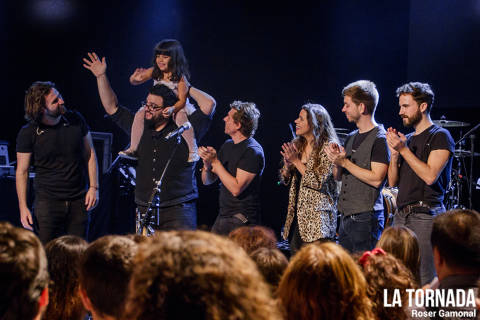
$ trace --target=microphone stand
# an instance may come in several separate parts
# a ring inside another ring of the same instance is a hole
[[[159,215],[160,197],[161,187],[165,174],[176,151],[181,141],[181,134],[177,132],[176,139],[176,143],[164,168],[159,180],[158,180],[152,191],[152,193],[149,199],[147,210],[143,216],[139,211],[137,214],[137,234],[141,235],[152,236],[155,232],[152,219],[153,215],[152,213],[155,208],[156,212],[156,218],[157,226],[159,223]]]
[[[471,148],[470,153],[471,151],[470,158],[470,171],[468,185],[469,183],[468,193],[469,191],[469,208],[471,209],[473,208],[472,203],[472,186],[474,182],[473,181],[473,173],[474,153],[474,145],[475,135],[471,134],[475,131],[480,127],[480,123],[478,123],[478,124],[466,133],[460,140],[455,143],[455,146],[460,143],[468,136],[470,136],[471,144]]]

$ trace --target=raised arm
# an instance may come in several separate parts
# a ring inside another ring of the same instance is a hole
[[[27,205],[27,194],[28,174],[28,170],[30,163],[32,153],[23,153],[17,152],[17,158],[16,181],[16,189],[18,198],[21,222],[24,228],[32,230],[33,221],[31,213]]]
[[[214,98],[208,94],[196,88],[192,87],[190,87],[189,92],[190,96],[196,101],[200,109],[204,114],[209,116],[213,114],[215,110],[216,104],[216,102]]]
[[[99,198],[99,191],[98,168],[96,154],[94,149],[90,132],[88,132],[86,136],[83,138],[85,159],[87,165],[89,181],[89,188],[86,195],[85,202],[86,209],[87,211],[91,210],[97,206]]]
[[[132,85],[138,85],[142,84],[151,79],[152,79],[153,67],[151,67],[147,69],[143,68],[139,68],[135,69],[134,73],[131,75],[129,80]]]
[[[388,184],[390,187],[394,187],[398,185],[399,177],[399,158],[400,160],[399,152],[395,150],[392,146],[392,140],[397,134],[395,129],[391,128],[389,128],[386,135],[387,140],[387,144],[389,148],[391,155],[387,176],[388,174]]]
[[[106,73],[107,66],[105,56],[100,60],[96,54],[97,53],[92,52],[87,54],[89,58],[83,58],[84,63],[83,65],[86,69],[90,70],[97,80],[98,90],[102,104],[107,114],[112,115],[117,111],[118,107],[118,101],[117,97],[115,93],[111,87],[108,79]]]

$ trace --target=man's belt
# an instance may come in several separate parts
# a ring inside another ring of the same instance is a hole
[[[429,213],[431,208],[429,204],[428,204],[423,201],[419,201],[411,204],[406,205],[399,210],[407,214],[412,213]]]

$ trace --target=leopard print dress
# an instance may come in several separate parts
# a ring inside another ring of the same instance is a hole
[[[287,240],[295,214],[297,214],[297,218],[300,236],[303,242],[312,242],[324,238],[335,238],[337,219],[337,208],[336,208],[339,192],[338,184],[334,179],[332,171],[333,165],[328,159],[326,154],[323,150],[328,144],[328,142],[322,146],[322,151],[318,152],[313,152],[306,165],[306,170],[300,181],[297,200],[297,183],[299,183],[297,176],[293,175],[290,183],[288,208],[286,220],[282,234],[283,238]],[[319,157],[319,161],[320,167],[316,170],[314,169],[315,157]],[[297,212],[294,211],[297,206]]]

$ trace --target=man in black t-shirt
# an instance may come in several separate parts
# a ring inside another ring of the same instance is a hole
[[[41,241],[45,243],[64,234],[72,234],[82,237],[86,237],[87,212],[96,206],[98,199],[98,179],[97,162],[92,140],[88,127],[80,113],[65,110],[64,101],[52,82],[36,82],[26,91],[25,102],[25,118],[30,122],[20,130],[17,139],[17,160],[16,183],[22,225],[26,228],[32,230],[32,225],[38,234]],[[35,225],[26,201],[28,174],[28,169],[32,161],[36,176],[34,180],[35,198],[34,206]],[[89,181],[89,187],[87,192],[87,177]]]
[[[213,232],[220,234],[227,235],[236,228],[245,225],[258,223],[258,217],[260,210],[260,183],[265,163],[263,148],[253,137],[258,125],[260,114],[254,103],[235,101],[230,105],[231,109],[225,118],[225,133],[231,137],[222,146],[217,156],[216,150],[211,147],[199,147],[199,155],[203,159],[202,180],[204,184],[210,184],[219,179],[221,183],[220,188],[219,202],[220,212],[212,228]]]
[[[178,147],[176,138],[167,139],[167,136],[178,128],[170,115],[166,116],[163,112],[165,108],[174,105],[178,99],[173,91],[164,85],[156,85],[150,89],[143,105],[145,109],[145,126],[137,149],[138,159],[136,175],[135,201],[139,211],[142,215],[146,213],[153,192],[172,154],[171,160],[160,185],[158,212],[155,223],[157,229],[162,230],[196,229],[197,224],[196,203],[198,196],[195,175],[196,162],[188,162],[189,154],[187,143],[182,136]],[[105,58],[99,59],[95,53],[89,53],[89,59],[84,59],[84,67],[90,70],[96,78],[99,92],[103,107],[111,119],[128,134],[130,134],[134,118],[134,114],[124,107],[119,107],[116,95],[112,88],[106,75],[106,63]],[[195,88],[189,87],[189,94],[198,103],[199,108],[188,117],[195,132],[196,139],[200,140],[206,132],[210,124],[215,107],[215,100],[207,94]]]
[[[355,123],[358,129],[349,134],[345,142],[345,148],[332,144],[326,149],[328,157],[334,164],[333,172],[336,179],[343,181],[338,203],[338,211],[340,215],[339,234],[339,243],[351,252],[370,250],[374,248],[384,228],[383,200],[381,190],[385,183],[389,160],[389,154],[383,126],[376,123],[374,115],[379,99],[379,95],[374,83],[366,80],[360,80],[347,85],[343,90],[344,104],[342,110],[345,114],[349,122]]]
[[[448,131],[433,124],[430,114],[435,95],[427,83],[412,82],[397,88],[397,96],[399,100],[400,110],[399,114],[402,118],[404,126],[414,128],[416,131],[406,136],[392,128],[388,128],[387,137],[388,146],[392,154],[388,172],[389,186],[399,186],[397,202],[399,210],[394,219],[394,225],[406,226],[416,233],[420,245],[421,265],[420,272],[422,285],[432,280],[435,274],[430,236],[434,216],[445,211],[443,204],[445,191],[449,182],[452,163],[452,155],[454,151],[454,141]]]

